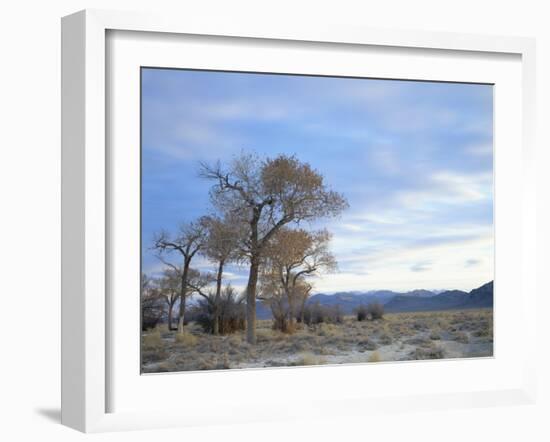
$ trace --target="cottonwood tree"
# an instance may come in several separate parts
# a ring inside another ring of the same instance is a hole
[[[295,288],[295,295],[299,308],[296,314],[296,318],[300,323],[304,324],[305,307],[306,303],[313,288],[313,284],[303,280],[299,280]]]
[[[200,218],[199,220],[189,223],[181,225],[177,234],[172,236],[163,231],[156,235],[153,248],[157,250],[159,258],[162,259],[164,255],[174,253],[181,255],[183,262],[181,268],[181,279],[179,299],[178,333],[183,334],[184,330],[184,321],[186,305],[186,299],[189,292],[188,282],[189,278],[191,261],[203,247],[205,242],[206,226],[206,218]]]
[[[286,224],[309,221],[328,216],[336,216],[348,206],[344,196],[327,188],[322,175],[306,163],[301,162],[294,156],[281,155],[263,160],[252,154],[241,154],[227,168],[223,168],[219,162],[214,165],[201,164],[201,173],[202,177],[215,181],[210,194],[214,206],[246,227],[246,234],[240,247],[250,264],[246,293],[247,313],[247,341],[253,345],[256,341],[256,292],[261,261],[263,251],[274,234]]]
[[[216,283],[216,287],[213,296],[207,297],[207,301],[212,304],[213,314],[213,335],[219,335],[219,321],[223,274],[225,265],[239,258],[239,238],[241,231],[238,224],[231,219],[223,219],[216,217],[209,217],[206,221],[206,227],[207,235],[202,252],[205,257],[217,265],[216,275],[215,279]]]
[[[289,316],[291,312],[288,299],[280,282],[280,275],[277,273],[272,273],[261,271],[258,299],[262,300],[271,310],[274,322],[272,328],[285,332],[294,332],[294,325],[289,323]],[[305,305],[312,289],[313,285],[302,278],[297,280],[293,289],[292,300],[295,309],[297,304],[294,317],[301,323],[304,323]]]
[[[168,329],[172,331],[173,317],[173,309],[181,293],[182,269],[178,266],[170,265],[169,268],[165,269],[162,276],[159,281],[159,288],[161,296],[164,298],[167,306],[167,315]]]
[[[270,267],[269,274],[276,279],[273,284],[279,284],[288,306],[288,330],[293,332],[296,313],[296,307],[302,299],[302,308],[311,287],[307,291],[308,285],[305,279],[319,274],[320,271],[332,271],[336,269],[336,261],[329,249],[329,243],[331,236],[328,231],[324,230],[309,232],[303,229],[291,229],[284,227],[274,234],[264,252],[266,265]]]
[[[259,282],[259,288],[257,298],[270,308],[273,319],[273,328],[284,332],[288,332],[288,305],[284,291],[280,282],[279,274],[275,268],[265,265],[260,273]]]

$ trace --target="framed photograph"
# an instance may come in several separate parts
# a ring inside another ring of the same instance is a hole
[[[62,422],[85,432],[341,415],[429,408],[436,409],[532,402],[535,386],[532,312],[536,311],[534,214],[534,43],[531,39],[362,29],[270,26],[235,23],[214,23],[102,11],[85,11],[63,18],[63,131]]]

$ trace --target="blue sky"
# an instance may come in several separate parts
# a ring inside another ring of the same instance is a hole
[[[142,227],[143,271],[153,275],[162,268],[149,248],[154,232],[163,229],[174,231],[179,224],[209,212],[208,190],[211,184],[198,176],[199,161],[226,161],[243,151],[254,151],[269,158],[281,153],[294,154],[323,174],[328,186],[346,195],[351,207],[337,219],[321,220],[311,228],[326,227],[333,233],[331,248],[339,263],[339,272],[322,276],[315,281],[315,292],[382,289],[405,290],[420,288],[434,289],[457,288],[469,290],[493,279],[493,91],[490,85],[425,82],[154,69],[142,69]],[[246,284],[246,268],[231,265],[226,276],[239,289]],[[200,257],[194,266],[202,270],[212,269],[212,265]]]

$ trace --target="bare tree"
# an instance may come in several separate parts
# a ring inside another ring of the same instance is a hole
[[[217,265],[216,278],[216,287],[214,296],[208,298],[208,302],[212,302],[213,314],[213,335],[219,335],[219,318],[220,316],[222,283],[224,268],[226,264],[238,258],[238,251],[240,230],[237,223],[230,219],[223,219],[215,217],[209,217],[206,222],[207,230],[207,237],[202,252],[206,257]]]
[[[163,297],[167,305],[167,315],[168,329],[173,330],[172,326],[173,322],[173,309],[181,293],[182,269],[176,266],[170,265],[169,268],[165,269],[162,277],[159,281],[159,285],[160,293]]]
[[[302,324],[304,323],[304,318],[305,306],[311,292],[313,288],[312,284],[308,282],[300,279],[295,288],[295,295],[299,308],[298,312],[296,312],[296,317],[298,321]]]
[[[182,334],[184,330],[184,321],[186,305],[186,299],[189,290],[188,283],[191,261],[201,249],[204,245],[206,229],[206,221],[203,217],[197,221],[181,225],[178,234],[173,237],[165,232],[161,232],[154,238],[154,247],[157,251],[161,260],[164,254],[175,253],[180,254],[183,259],[179,300],[178,333]]]
[[[250,264],[249,274],[246,292],[247,312],[247,342],[256,343],[256,290],[262,253],[269,240],[279,229],[288,224],[328,216],[335,216],[347,207],[347,202],[343,195],[327,189],[322,176],[307,163],[303,163],[293,156],[280,155],[272,159],[261,160],[252,154],[243,154],[234,160],[226,171],[219,162],[213,166],[202,164],[201,176],[216,182],[211,190],[211,199],[214,205],[224,213],[241,222],[246,228],[246,236],[241,247]]]
[[[317,275],[322,270],[331,271],[336,269],[336,261],[329,249],[330,234],[325,230],[313,232],[308,232],[303,229],[291,229],[284,227],[277,232],[267,246],[264,253],[266,265],[271,268],[270,272],[277,280],[285,296],[288,307],[288,330],[293,332],[297,304],[302,300],[302,311],[305,300],[311,288],[304,279]]]
[[[218,300],[214,301],[215,293],[211,291],[201,293],[202,298],[194,308],[194,314],[195,320],[203,329],[206,333],[213,333],[213,323],[215,316],[215,307],[219,316],[218,320],[219,334],[228,334],[245,329],[245,318],[244,297],[238,295],[230,284],[223,288],[222,292]]]
[[[273,319],[273,328],[284,332],[288,332],[288,312],[289,312],[287,300],[284,290],[280,282],[280,276],[278,271],[276,268],[269,266],[263,266],[259,279],[259,288],[257,298],[270,308]]]
[[[142,273],[141,276],[141,324],[142,330],[144,330],[155,327],[161,319],[164,313],[164,303],[156,280],[150,278],[146,275]]]

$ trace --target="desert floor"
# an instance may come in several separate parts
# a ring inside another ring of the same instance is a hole
[[[188,324],[186,334],[178,336],[164,326],[142,333],[142,373],[226,369],[358,363],[371,363],[385,361],[393,361],[479,357],[489,357],[493,355],[493,309],[386,314],[381,320],[358,322],[355,317],[347,316],[341,324],[320,324],[302,327],[291,335],[272,330],[270,320],[258,321],[257,343],[254,347],[246,343],[243,332],[225,336],[205,335],[195,323]]]

